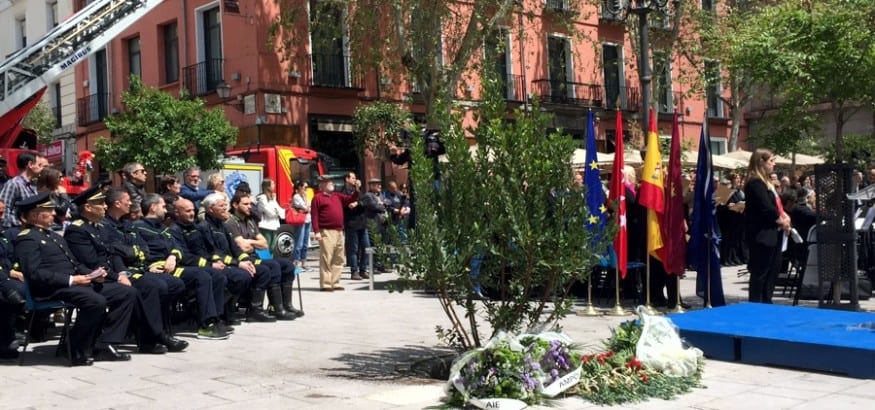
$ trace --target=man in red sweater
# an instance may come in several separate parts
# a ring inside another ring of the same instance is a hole
[[[339,284],[342,269],[345,263],[344,236],[344,220],[343,211],[344,207],[353,208],[357,205],[359,193],[358,188],[351,195],[335,192],[334,182],[328,176],[319,176],[319,192],[314,195],[311,205],[312,226],[315,238],[320,243],[320,286],[322,291],[344,290]],[[356,189],[361,183],[357,181]]]

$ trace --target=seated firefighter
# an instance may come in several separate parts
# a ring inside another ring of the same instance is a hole
[[[142,270],[138,263],[129,263],[121,255],[126,253],[138,261],[142,251],[126,242],[126,235],[118,231],[107,222],[111,218],[107,213],[107,204],[112,197],[117,202],[120,195],[127,199],[129,194],[119,189],[112,189],[108,198],[98,187],[92,187],[74,198],[80,215],[65,229],[64,237],[68,244],[72,255],[89,269],[104,268],[111,277],[119,277],[137,290],[137,301],[134,313],[140,353],[162,354],[168,351],[177,352],[184,350],[188,346],[187,342],[171,337],[164,331],[161,295],[162,287],[167,293],[165,283]]]
[[[238,193],[231,200],[233,212],[225,222],[226,227],[236,245],[253,260],[270,269],[272,277],[280,276],[280,283],[272,284],[268,289],[268,296],[271,313],[279,320],[292,320],[304,314],[292,306],[292,285],[295,277],[294,273],[295,265],[287,259],[277,259],[261,260],[255,250],[267,250],[269,245],[265,237],[260,233],[257,221],[251,217],[252,201],[250,196],[244,193]]]
[[[114,346],[123,342],[138,296],[137,290],[132,287],[127,277],[107,270],[102,267],[90,268],[80,263],[73,255],[64,238],[50,230],[54,220],[55,205],[46,192],[18,201],[18,209],[25,222],[25,228],[17,235],[14,246],[16,257],[33,296],[36,300],[59,300],[76,306],[78,310],[74,326],[69,333],[73,366],[91,365],[94,360],[130,360],[130,355],[118,352]]]
[[[226,282],[223,308],[216,307],[228,333],[233,333],[233,326],[241,323],[234,317],[236,302],[249,289],[251,278],[248,272],[240,268],[232,266],[227,266],[220,260],[211,260],[211,255],[207,252],[204,240],[195,224],[196,214],[195,207],[189,199],[179,198],[173,204],[173,221],[169,230],[182,254],[181,265],[186,266],[198,266],[214,275],[218,274],[224,276]]]
[[[181,263],[184,259],[181,246],[177,245],[169,230],[164,224],[166,208],[164,200],[159,194],[146,194],[142,201],[143,218],[133,224],[136,235],[148,245],[146,261],[149,271],[161,275],[170,275],[181,279],[189,291],[194,292],[197,309],[197,318],[199,326],[197,337],[201,339],[213,340],[228,339],[229,331],[219,319],[224,307],[224,294],[227,281],[225,276],[217,272],[212,273],[194,266],[186,266]]]
[[[223,266],[230,266],[242,269],[249,273],[251,280],[249,302],[250,306],[247,310],[247,321],[254,322],[275,322],[276,318],[268,314],[263,308],[264,300],[267,289],[280,283],[280,274],[274,274],[258,260],[253,261],[249,254],[242,251],[233,240],[224,223],[229,218],[227,202],[224,195],[219,193],[213,193],[204,198],[201,205],[205,212],[204,220],[197,224],[197,228],[203,240],[205,250],[210,257],[210,262],[221,262]]]

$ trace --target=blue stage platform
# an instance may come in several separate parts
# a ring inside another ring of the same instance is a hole
[[[845,374],[857,378],[875,378],[875,314],[867,313],[751,303],[741,303],[722,307],[671,315],[671,320],[679,327],[681,336],[694,346],[703,350],[706,356],[715,359],[761,365],[775,365]]]

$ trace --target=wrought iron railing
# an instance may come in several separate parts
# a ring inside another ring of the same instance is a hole
[[[209,59],[187,67],[182,68],[182,85],[189,97],[201,97],[212,93],[216,91],[218,85],[224,80],[223,69],[224,59]]]
[[[506,99],[509,101],[520,102],[526,102],[527,100],[525,85],[523,82],[523,77],[520,75],[506,74],[504,85]]]
[[[106,93],[97,93],[77,99],[77,120],[79,125],[83,126],[95,123],[103,120],[108,115],[109,99],[110,94]]]
[[[635,87],[605,86],[605,97],[603,109],[614,110],[618,108],[625,111],[638,111],[640,107],[640,95],[639,88]]]
[[[574,82],[562,81],[543,79],[533,81],[533,87],[536,94],[538,94],[541,101],[549,103],[578,105],[590,107],[601,107],[604,101],[603,87],[599,85]]]
[[[311,67],[311,85],[315,87],[338,88],[363,89],[362,82],[362,76],[350,68],[350,55],[339,53],[314,53],[310,55]]]

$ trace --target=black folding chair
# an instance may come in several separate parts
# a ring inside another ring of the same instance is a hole
[[[19,357],[19,366],[23,365],[23,361],[27,347],[29,343],[30,335],[35,318],[40,312],[53,312],[60,309],[64,310],[65,315],[63,327],[60,340],[56,351],[56,355],[60,354],[62,347],[66,349],[66,355],[68,360],[68,364],[72,367],[72,350],[69,335],[69,331],[72,320],[72,316],[75,306],[62,301],[35,301],[32,297],[26,278],[25,281],[25,310],[29,316],[27,320],[27,324],[24,335],[24,341],[22,347],[22,351]]]

